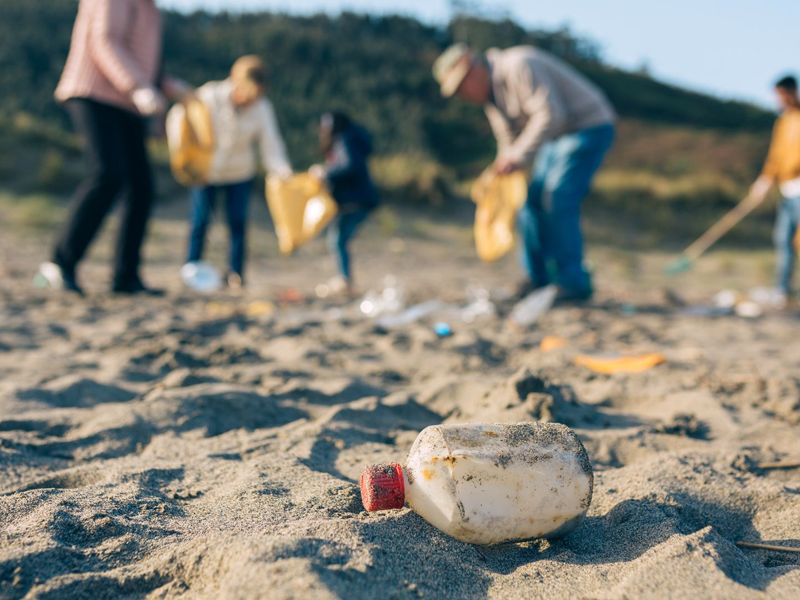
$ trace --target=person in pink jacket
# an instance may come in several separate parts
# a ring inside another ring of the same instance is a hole
[[[158,293],[145,285],[139,276],[140,252],[153,199],[153,179],[145,143],[148,118],[164,113],[167,97],[178,98],[189,90],[182,82],[161,76],[162,44],[162,17],[153,0],[80,0],[68,58],[54,97],[65,106],[84,141],[88,173],[72,199],[71,212],[57,238],[51,261],[42,265],[36,279],[40,285],[82,294],[75,270],[117,198],[123,203],[114,263],[113,291],[121,294]]]

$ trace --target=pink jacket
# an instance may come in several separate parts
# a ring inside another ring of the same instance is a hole
[[[129,96],[137,88],[156,85],[161,66],[162,34],[162,18],[153,0],[80,0],[68,57],[61,79],[55,93],[56,100],[63,101],[72,98],[88,98],[133,112],[137,111]]]

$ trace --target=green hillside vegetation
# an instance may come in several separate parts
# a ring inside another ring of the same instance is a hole
[[[670,221],[690,232],[737,200],[757,172],[764,155],[774,114],[744,103],[721,100],[661,83],[643,74],[631,73],[604,65],[599,47],[566,31],[527,31],[509,20],[493,21],[461,16],[443,30],[406,17],[345,14],[334,18],[323,15],[302,17],[273,14],[169,13],[166,20],[165,70],[196,84],[224,77],[235,57],[249,53],[262,55],[272,69],[270,92],[294,163],[302,168],[319,159],[316,155],[316,123],[323,110],[347,109],[373,132],[378,153],[373,164],[386,195],[399,201],[447,207],[454,198],[464,198],[467,184],[493,159],[494,143],[482,111],[462,103],[442,100],[429,71],[434,58],[454,39],[465,40],[477,48],[533,43],[569,61],[604,89],[621,116],[617,143],[596,185],[593,206],[636,215],[655,226]],[[38,0],[0,3],[0,176],[4,186],[27,193],[68,191],[79,174],[74,138],[64,132],[70,124],[51,96],[65,61],[77,0]],[[161,186],[162,193],[174,194],[175,186]],[[687,224],[686,210],[700,217]],[[163,146],[158,153],[163,167]]]

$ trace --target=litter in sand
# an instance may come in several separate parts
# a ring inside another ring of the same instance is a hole
[[[596,357],[585,355],[579,355],[574,359],[575,365],[584,366],[595,372],[606,374],[627,373],[638,373],[646,371],[666,361],[665,355],[658,353],[651,353],[638,356],[616,357],[607,358],[603,357]]]
[[[566,347],[569,343],[568,341],[562,338],[554,336],[547,336],[543,338],[540,344],[540,350],[544,352],[549,352]]]

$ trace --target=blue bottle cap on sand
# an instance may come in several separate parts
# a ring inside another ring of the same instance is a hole
[[[446,337],[452,334],[452,330],[448,323],[440,322],[434,325],[434,332],[440,337]]]

